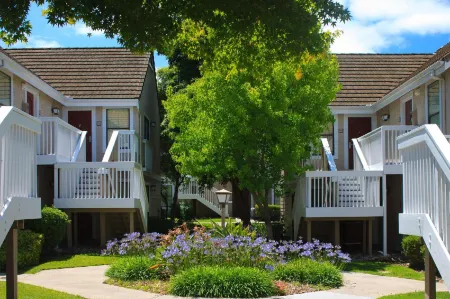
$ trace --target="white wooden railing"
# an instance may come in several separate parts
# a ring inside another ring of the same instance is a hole
[[[37,119],[15,108],[4,106],[0,108],[0,244],[2,244],[12,224],[16,220],[40,218],[41,212],[41,207],[40,200],[37,196],[37,158],[36,154],[38,133],[41,134],[41,122]]]
[[[364,155],[360,146],[357,140],[355,139],[352,140],[353,146],[353,156],[354,166],[354,170],[358,171],[365,170],[365,171],[370,170]]]
[[[331,154],[330,146],[326,138],[320,138],[320,150],[317,151],[320,155],[314,154],[311,155],[310,159],[305,160],[302,162],[302,166],[311,166],[315,170],[328,170],[335,171],[337,170],[332,153]]]
[[[366,161],[367,167],[371,170],[382,170],[386,166],[393,166],[401,164],[401,160],[399,152],[398,152],[397,137],[410,131],[417,127],[413,126],[383,126],[374,130],[367,134],[356,139],[360,147],[362,154]]]
[[[220,215],[220,210],[221,210],[216,193],[213,191],[217,190],[214,188],[210,189],[206,186],[201,187],[196,180],[192,179],[184,185],[180,186],[178,195],[180,199],[186,198],[195,199],[201,201],[205,205]],[[225,214],[228,215],[228,205],[225,205]],[[231,202],[231,199],[228,201]]]
[[[41,131],[39,120],[15,108],[5,106],[0,108],[0,136],[1,140],[0,147],[0,153],[1,157],[0,164],[0,190],[1,194],[0,199],[0,205],[3,207],[8,199],[14,197],[37,197],[37,179],[36,148],[37,136]]]
[[[147,214],[149,209],[148,196],[145,187],[141,166],[133,162],[86,162],[82,163],[59,163],[55,165],[55,206],[68,208],[64,205],[64,201],[77,202],[76,207],[80,208],[99,207],[97,204],[101,201],[105,208],[126,207],[126,204],[120,204],[119,200],[128,201],[131,208],[132,201],[136,199],[140,200],[141,212],[144,226],[147,227]]]
[[[108,144],[107,148],[102,161],[105,162],[115,161],[122,162],[138,162],[139,152],[139,145],[138,141],[139,139],[134,130],[118,130],[113,132]]]
[[[436,125],[425,125],[398,138],[399,148],[403,161],[403,212],[400,216],[400,233],[417,235],[423,238],[445,282],[450,288],[450,256],[448,252],[450,245],[450,145],[447,139]]]
[[[42,133],[40,136],[38,143],[38,156],[43,162],[46,156],[51,156],[55,158],[51,162],[68,161],[83,161],[83,156],[85,162],[86,133],[72,126],[58,117],[41,117],[40,119],[42,123]]]

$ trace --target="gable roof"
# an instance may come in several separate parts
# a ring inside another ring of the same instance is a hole
[[[29,48],[25,49],[2,49],[7,54],[65,96],[77,99],[139,99],[146,74],[150,62],[151,54],[137,55],[123,48]]]
[[[385,95],[394,89],[433,56],[432,54],[336,54],[339,64],[340,73],[339,80],[342,85],[342,89],[338,93],[335,100],[331,104],[331,106],[364,106],[373,105]]]

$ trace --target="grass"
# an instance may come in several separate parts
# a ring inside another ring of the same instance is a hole
[[[108,265],[118,259],[118,257],[102,256],[98,255],[80,254],[75,255],[63,255],[51,258],[40,264],[31,268],[27,269],[24,273],[29,274],[34,274],[44,270],[68,268],[83,267],[91,266]]]
[[[44,288],[26,284],[18,283],[18,298],[21,299],[69,299],[84,298],[82,297],[65,293]],[[0,282],[0,298],[6,298],[6,282]]]
[[[414,270],[403,265],[386,263],[380,262],[366,262],[351,262],[345,266],[344,271],[357,272],[362,273],[382,276],[386,276],[419,280],[424,280],[424,273],[419,271]]]
[[[166,294],[168,293],[169,285],[169,281],[157,280],[135,281],[126,281],[114,279],[108,279],[103,283],[107,284],[133,289],[149,292],[151,293]]]
[[[203,225],[209,225],[213,222],[220,224],[221,222],[221,218],[204,218],[200,219],[196,219],[192,222],[195,224],[197,224],[199,223]],[[225,218],[225,222],[227,223],[233,218]]]
[[[379,299],[423,299],[424,297],[424,292],[414,292],[412,293],[398,294],[380,297]],[[437,294],[437,298],[440,299],[450,299],[450,294],[447,292],[438,292]]]

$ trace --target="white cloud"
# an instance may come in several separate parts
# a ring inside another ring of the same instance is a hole
[[[99,36],[103,35],[103,31],[99,30],[94,30],[90,27],[87,26],[83,23],[77,22],[74,27],[77,35],[86,35],[90,34],[93,36]]]
[[[13,48],[48,48],[63,47],[57,41],[53,40],[40,36],[30,36],[28,38],[28,42],[26,43],[19,42],[9,47]],[[7,46],[2,43],[1,46]]]
[[[332,30],[342,30],[343,34],[338,38],[332,46],[332,51],[336,53],[377,52],[393,45],[397,45],[401,47],[404,42],[404,34],[415,34],[419,35],[434,34],[450,34],[450,1],[435,0],[341,0],[340,2],[350,9],[352,16],[352,20],[345,24],[340,24]]]

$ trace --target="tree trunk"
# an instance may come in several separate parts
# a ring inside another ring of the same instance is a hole
[[[180,182],[178,179],[175,183],[175,188],[173,196],[172,208],[171,212],[172,224],[172,228],[175,224],[175,219],[177,215],[178,201],[178,191],[180,186]]]
[[[240,189],[237,179],[231,180],[232,188],[232,212],[234,217],[240,218],[243,223],[245,227],[250,225],[250,220],[251,198],[251,194],[248,189]]]
[[[263,210],[264,220],[265,221],[268,238],[270,240],[274,239],[273,238],[273,232],[271,218],[271,212],[269,208],[269,200],[271,196],[271,191],[270,189],[266,189],[265,191],[264,198],[264,203],[262,206]]]

